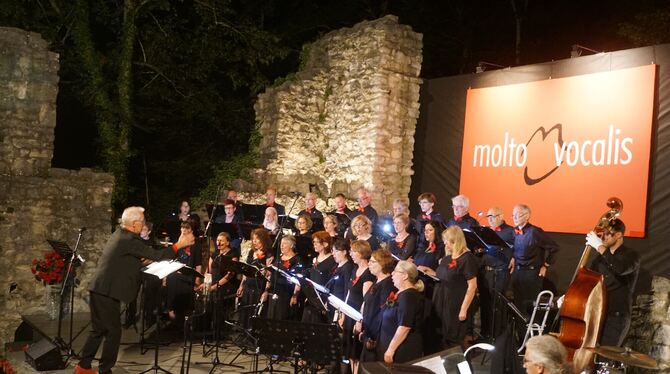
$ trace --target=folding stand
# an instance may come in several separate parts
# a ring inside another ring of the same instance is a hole
[[[272,355],[294,360],[294,373],[298,372],[298,360],[303,359],[313,363],[310,368],[312,374],[317,372],[316,364],[328,364],[339,360],[341,355],[341,340],[337,326],[333,324],[327,324],[307,323],[294,321],[276,320],[257,318],[252,318],[252,329],[258,338],[258,352],[267,355]],[[270,372],[274,372],[271,365],[272,359],[268,368]]]
[[[159,262],[154,262],[141,270],[146,274],[152,275],[161,280],[165,278],[170,274],[175,272],[185,267],[185,265],[181,263],[173,261],[163,261]],[[158,364],[160,332],[161,328],[160,318],[156,318],[156,330],[154,362],[152,367],[140,373],[143,374],[152,371],[157,374],[159,370],[167,374],[171,374],[170,372],[160,367]]]
[[[76,283],[76,272],[75,267],[81,263],[80,257],[78,256],[77,252],[84,229],[80,229],[74,250],[69,247],[67,243],[51,240],[46,240],[56,252],[64,259],[69,257],[67,270],[60,293],[58,316],[58,325],[57,334],[54,340],[61,350],[66,352],[65,363],[72,357],[78,357],[72,348],[72,344],[74,340],[73,332],[74,294],[74,287]],[[66,292],[68,293],[70,306],[69,312],[70,316],[68,342],[65,342],[62,336],[63,306],[64,298]]]

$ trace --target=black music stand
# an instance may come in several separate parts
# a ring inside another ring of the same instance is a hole
[[[209,372],[210,374],[215,370],[217,366],[221,366],[234,367],[240,369],[244,369],[244,366],[233,364],[234,359],[227,363],[222,362],[219,357],[220,335],[220,323],[221,317],[219,314],[221,305],[219,305],[219,301],[225,299],[218,293],[223,290],[217,289],[212,296],[214,300],[212,311],[214,340],[214,345],[212,349],[214,352],[214,356],[211,361],[212,367]],[[227,257],[220,257],[216,260],[220,263],[221,274],[226,274],[229,272],[234,272],[238,267],[231,264],[239,261],[221,261]],[[190,355],[192,347],[192,340],[189,345],[189,357],[186,369],[187,374],[190,366]],[[194,364],[205,364],[209,362],[197,362]],[[188,331],[185,327],[185,333],[189,333],[192,331]],[[206,354],[203,353],[203,357],[207,356],[209,352]],[[182,368],[184,365],[184,361],[182,358]],[[234,297],[236,295],[232,294],[230,296]]]
[[[57,335],[54,340],[61,350],[66,352],[67,359],[77,356],[72,347],[73,339],[74,288],[76,281],[76,272],[75,267],[81,264],[77,254],[77,251],[84,229],[80,229],[74,251],[69,247],[67,243],[48,239],[46,240],[50,245],[68,264],[63,282],[62,287],[59,293],[60,297],[59,302]],[[70,317],[68,342],[65,342],[62,336],[62,325],[64,304],[66,288],[68,293],[70,306]]]
[[[306,278],[299,278],[302,292],[304,293],[310,305],[318,309],[319,312],[323,313],[327,313],[327,299],[321,297],[321,293],[327,297],[329,293],[328,289],[324,287],[314,283],[310,280]]]
[[[230,258],[224,257],[221,260],[221,265],[222,269],[225,269],[230,272],[243,275],[249,278],[261,277],[260,269],[255,266],[239,261],[235,261]]]
[[[211,238],[215,238],[222,232],[227,232],[230,236],[231,240],[242,237],[241,230],[239,226],[240,224],[236,222],[230,223],[220,223],[212,222],[210,225]]]
[[[473,253],[478,254],[483,253],[483,251],[478,251],[488,248],[496,247],[505,248],[512,248],[491,229],[488,227],[478,226],[463,230],[466,240],[466,245]]]
[[[471,252],[479,256],[483,256],[484,253],[490,250],[504,251],[509,249],[512,247],[506,242],[494,231],[491,228],[483,226],[477,226],[462,230],[464,231],[467,245]],[[495,342],[495,330],[496,326],[495,322],[496,316],[496,298],[495,293],[499,291],[496,290],[496,285],[498,274],[494,274],[493,279],[493,289],[491,293],[492,297],[491,303],[493,307],[491,313],[491,334],[492,342]]]
[[[265,319],[256,317],[251,319],[252,329],[259,338],[258,343],[259,352],[268,355],[275,355],[289,359],[294,359],[296,367],[299,359],[303,359],[318,364],[326,364],[339,361],[341,354],[341,340],[338,328],[335,324],[308,323],[295,321]],[[314,365],[311,371],[316,372]]]
[[[242,213],[246,220],[253,223],[260,224],[264,221],[265,213],[267,206],[263,204],[262,205],[250,204],[245,204],[243,203],[241,207]]]
[[[251,236],[251,233],[254,229],[263,228],[262,224],[252,223],[246,222],[242,222],[238,224],[238,225],[241,232],[240,235],[242,237],[246,240],[250,240]]]
[[[161,280],[165,278],[170,274],[178,271],[183,274],[188,275],[198,276],[202,277],[202,274],[189,267],[177,262],[171,261],[154,262],[148,266],[143,268],[142,271],[146,274],[154,276]],[[143,374],[152,371],[157,374],[159,370],[167,374],[172,374],[158,365],[159,345],[161,325],[160,318],[156,318],[156,330],[154,362],[152,367],[140,373]]]
[[[295,250],[296,248],[296,253],[301,259],[304,264],[310,264],[312,263],[311,259],[313,258],[315,253],[313,245],[313,241],[311,237],[303,236],[295,236],[296,243]]]

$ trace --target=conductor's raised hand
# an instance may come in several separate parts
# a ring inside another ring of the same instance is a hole
[[[192,232],[182,232],[178,240],[175,244],[178,249],[179,249],[193,245],[195,242],[195,238]]]

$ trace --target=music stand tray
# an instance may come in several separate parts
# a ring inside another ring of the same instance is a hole
[[[263,354],[280,356],[286,358],[299,358],[321,364],[326,364],[340,360],[341,352],[341,340],[337,325],[331,324],[309,323],[294,321],[266,319],[255,317],[251,319],[252,329],[259,338],[258,343],[259,352]]]
[[[264,221],[265,211],[267,209],[267,205],[247,204],[243,203],[241,207],[243,215],[248,221],[258,224],[260,224]]]
[[[320,294],[323,294],[327,297],[329,293],[330,293],[328,289],[322,286],[308,278],[300,278],[301,287],[302,291],[306,296],[311,306],[315,307],[321,312],[327,312],[327,300],[323,299]]]
[[[55,251],[64,259],[72,255],[72,250],[67,243],[48,239],[46,240]]]
[[[508,243],[501,239],[493,230],[488,227],[478,226],[480,227],[473,227],[469,229],[463,229],[468,249],[476,254],[481,254],[486,249],[497,247],[502,248],[511,248]]]
[[[235,261],[231,258],[225,257],[221,257],[221,268],[225,271],[243,275],[249,278],[261,277],[262,275],[260,269],[252,265],[239,261]]]

